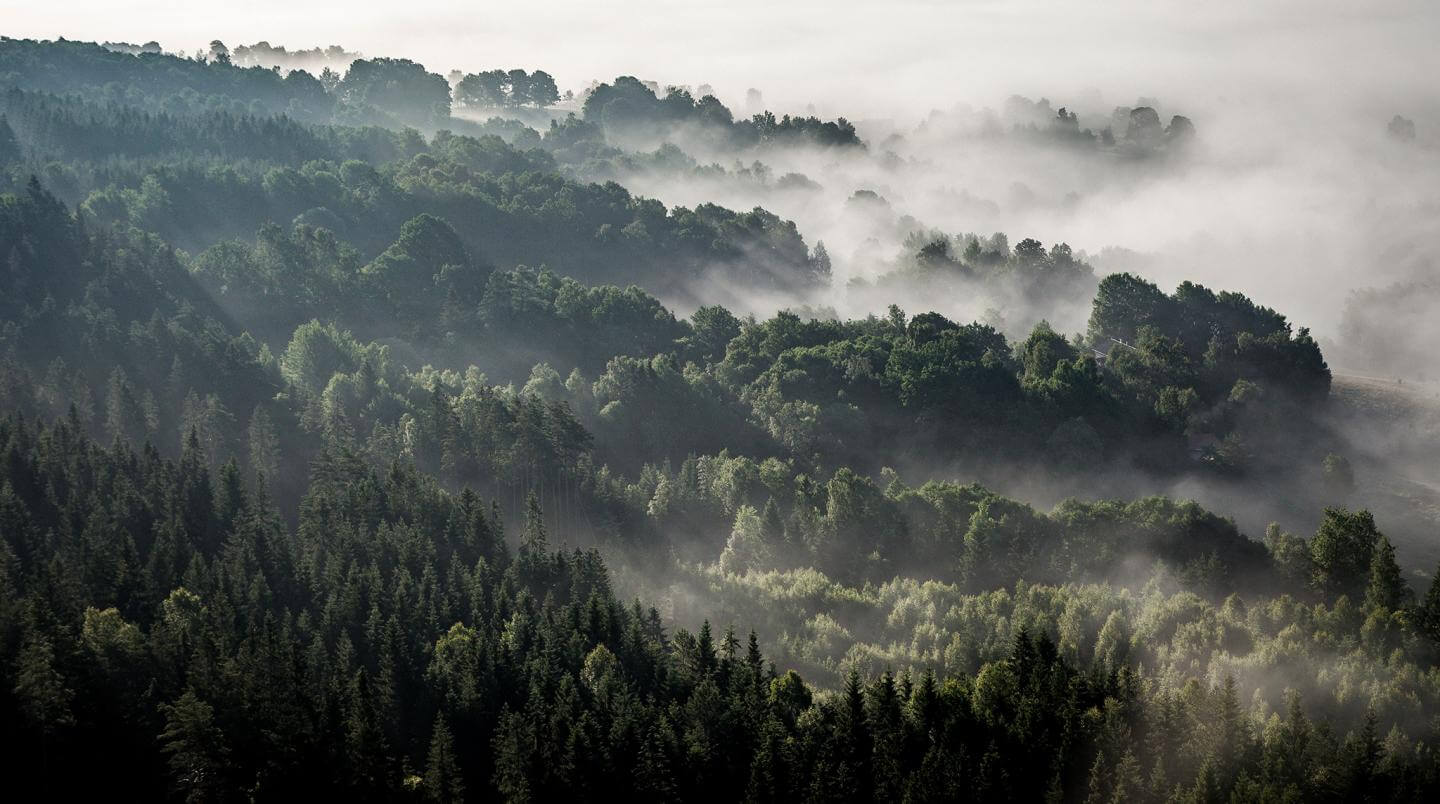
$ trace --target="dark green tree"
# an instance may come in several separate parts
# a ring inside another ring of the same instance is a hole
[[[1352,511],[1342,507],[1325,509],[1322,522],[1310,543],[1312,566],[1311,581],[1315,588],[1330,596],[1347,595],[1357,599],[1364,589],[1378,541],[1381,536],[1369,511]]]
[[[430,800],[447,804],[464,801],[465,788],[458,758],[455,752],[454,739],[442,713],[437,715],[431,738],[424,781],[425,794]]]
[[[165,729],[159,736],[163,753],[168,754],[173,788],[188,802],[204,802],[223,797],[228,784],[226,776],[229,751],[222,733],[215,723],[213,708],[188,688],[174,703],[164,707]]]
[[[1396,559],[1394,548],[1388,538],[1381,535],[1370,562],[1368,580],[1364,600],[1365,607],[1387,612],[1396,611],[1407,605],[1414,595],[1406,583]]]

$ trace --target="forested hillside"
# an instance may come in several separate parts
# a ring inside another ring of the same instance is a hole
[[[682,135],[729,154],[802,147],[849,154],[869,148],[847,121],[767,114],[739,121],[717,99],[622,78],[596,85],[545,131],[451,115],[467,108],[539,111],[560,101],[549,73],[512,70],[445,77],[411,61],[354,55],[345,74],[238,65],[227,48],[188,58],[144,48],[6,39],[0,40],[0,741],[16,800],[102,796],[208,801],[343,795],[365,800],[1004,801],[1424,800],[1440,791],[1440,587],[1401,561],[1386,521],[1357,506],[1347,436],[1330,409],[1331,370],[1309,330],[1247,295],[1184,281],[1172,293],[1131,272],[1102,275],[1065,243],[915,230],[864,293],[1004,291],[1010,325],[889,304],[856,316],[825,307],[837,282],[826,249],[772,211],[673,206],[584,178],[601,160],[638,159],[646,137]],[[1228,512],[1153,491],[1190,486],[1255,497],[1258,511],[1303,514],[1316,527],[1248,532]],[[1130,142],[1073,132],[1083,148],[1168,151],[1196,136],[1185,118],[1162,130],[1150,109]],[[1060,333],[1038,311],[1079,298],[1089,311],[1086,332]],[[737,289],[781,302],[759,316],[721,303]],[[1055,145],[1017,128],[1017,148]],[[244,59],[290,57],[264,43]]]

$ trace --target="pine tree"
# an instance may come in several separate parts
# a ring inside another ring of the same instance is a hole
[[[1377,719],[1373,709],[1367,709],[1365,720],[1361,731],[1347,740],[1346,752],[1348,756],[1350,789],[1347,798],[1351,800],[1372,800],[1379,801],[1387,799],[1379,790],[1374,789],[1379,781],[1381,760],[1384,752],[1378,733]]]
[[[1217,758],[1216,767],[1217,776],[1222,778],[1222,782],[1227,784],[1234,779],[1224,775],[1232,774],[1239,758],[1244,757],[1248,749],[1251,738],[1250,728],[1240,704],[1237,684],[1233,675],[1227,675],[1220,688],[1212,693],[1213,711],[1211,722],[1212,734],[1210,753]]]
[[[1432,640],[1440,644],[1440,565],[1437,565],[1428,590],[1418,609],[1416,619],[1419,629]]]
[[[785,736],[783,726],[773,716],[762,725],[759,741],[750,764],[750,773],[746,788],[745,800],[749,802],[780,802],[786,800],[783,790],[784,764],[781,755],[781,743]]]
[[[709,678],[718,667],[718,659],[709,619],[703,621],[699,634],[693,640],[688,663],[697,680]]]
[[[373,686],[365,669],[361,668],[354,673],[349,686],[344,726],[344,751],[347,782],[354,788],[374,795],[386,790],[389,780],[389,761],[384,736],[384,725],[380,721],[375,704]]]
[[[1144,790],[1140,764],[1132,749],[1127,746],[1114,770],[1114,774],[1112,794],[1109,800],[1112,804],[1120,804],[1124,802],[1138,801],[1142,799]]]
[[[18,161],[21,157],[21,150],[17,139],[12,128],[4,115],[0,115],[0,165],[4,165],[14,161]]]
[[[837,759],[848,773],[855,787],[853,793],[856,799],[867,800],[871,797],[872,783],[872,733],[866,711],[864,691],[858,671],[853,668],[848,674],[840,707]]]
[[[1367,608],[1373,608],[1388,612],[1398,610],[1408,601],[1410,591],[1403,578],[1395,556],[1395,551],[1388,538],[1382,535],[1379,540],[1370,563],[1368,584],[1364,601]]]
[[[265,478],[274,479],[279,469],[281,456],[280,441],[269,412],[263,405],[257,405],[253,412],[247,429],[248,457],[252,474],[262,474]]]
[[[666,748],[667,744],[666,733],[668,726],[663,720],[651,728],[642,742],[633,773],[633,780],[639,801],[667,804],[678,799],[676,782]]]
[[[755,631],[751,629],[749,633],[745,661],[751,683],[759,690],[764,682],[764,662]]]
[[[233,533],[238,525],[248,514],[249,502],[238,464],[232,456],[222,467],[217,490],[216,512],[220,534],[227,536]]]
[[[547,535],[544,523],[544,518],[538,498],[532,490],[527,497],[524,527],[522,535],[522,550],[533,556],[544,556],[549,552]]]
[[[219,792],[224,789],[224,776],[229,752],[222,734],[215,724],[213,708],[197,696],[193,690],[187,689],[174,704],[164,707],[166,726],[160,737],[163,752],[170,755],[169,762],[174,788],[189,802],[204,802],[220,798]]]
[[[464,800],[464,784],[455,750],[453,737],[442,713],[438,715],[432,732],[426,772],[424,776],[424,790],[429,799],[436,802],[458,802]]]
[[[1088,792],[1083,804],[1105,804],[1109,797],[1109,790],[1110,786],[1106,766],[1104,752],[1098,752],[1091,766],[1088,776]]]
[[[15,682],[13,690],[22,712],[37,731],[47,738],[75,723],[71,708],[74,694],[56,668],[54,650],[50,639],[33,629],[28,629],[16,663]]]

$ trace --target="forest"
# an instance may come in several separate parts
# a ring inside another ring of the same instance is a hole
[[[16,800],[113,796],[198,802],[343,797],[411,801],[1422,801],[1440,794],[1440,578],[1412,558],[1434,556],[1364,504],[1324,345],[1302,321],[1238,290],[1108,269],[1055,233],[947,231],[893,212],[879,193],[857,186],[844,208],[898,234],[866,278],[789,216],[763,206],[669,203],[626,186],[646,174],[702,187],[760,186],[780,203],[816,183],[797,171],[772,182],[762,161],[888,159],[848,118],[767,109],[739,117],[714,95],[623,76],[562,94],[552,74],[532,66],[439,74],[412,60],[260,43],[174,54],[146,45],[1,38],[0,43],[0,750]],[[1171,172],[1207,134],[1187,117],[1127,106],[1102,130],[1017,95],[1005,109],[1012,128],[984,134],[1041,160],[1062,152],[1143,175]],[[1201,486],[1266,500],[1267,528],[1169,490]],[[971,319],[945,302],[973,296],[1005,306]]]

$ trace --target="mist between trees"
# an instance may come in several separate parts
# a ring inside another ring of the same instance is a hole
[[[1089,253],[1046,231],[985,234],[921,220],[900,188],[923,165],[848,120],[762,110],[740,120],[713,95],[622,77],[565,98],[544,70],[500,69],[445,78],[412,61],[257,45],[182,57],[155,48],[3,39],[0,53],[0,730],[21,797],[114,791],[190,800],[287,799],[336,790],[375,799],[1020,800],[1417,799],[1434,790],[1440,588],[1418,572],[1439,560],[1424,507],[1393,485],[1429,455],[1422,394],[1401,405],[1330,370],[1327,345],[1261,297],[1186,280],[1162,290],[1139,253]],[[999,113],[936,115],[913,138],[977,144],[1020,161],[1065,158],[1115,192],[1180,180],[1204,151],[1206,124],[1142,103],[1100,116],[1015,98]],[[628,185],[794,205],[665,203]],[[1004,204],[968,199],[977,219],[1040,203],[1022,194]],[[1388,462],[1375,434],[1409,433],[1411,451]],[[329,73],[269,70],[265,62],[327,65]],[[893,158],[892,188],[844,176],[875,176]]]

